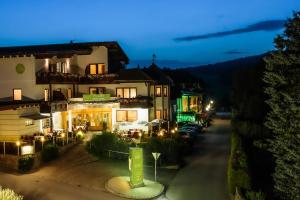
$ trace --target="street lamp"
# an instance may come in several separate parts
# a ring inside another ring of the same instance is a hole
[[[45,139],[44,137],[41,137],[42,147],[42,151],[44,147],[44,143]]]
[[[64,141],[65,133],[61,133],[61,135],[63,142],[63,147],[64,145]]]
[[[20,141],[18,141],[16,142],[18,155],[19,157],[20,152],[19,151]]]

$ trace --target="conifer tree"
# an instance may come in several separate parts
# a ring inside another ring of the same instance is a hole
[[[285,29],[283,34],[276,37],[274,41],[276,49],[270,53],[270,55],[265,58],[266,66],[266,70],[264,76],[264,81],[267,85],[265,91],[268,96],[266,103],[270,106],[270,110],[267,115],[265,125],[273,132],[270,141],[269,149],[274,157],[275,167],[273,175],[274,185],[274,192],[277,198],[285,200],[300,200],[300,12],[295,12],[292,18],[288,19],[285,25]]]

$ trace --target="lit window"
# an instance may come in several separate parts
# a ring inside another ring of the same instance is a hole
[[[168,90],[166,86],[164,86],[163,89],[163,93],[166,98],[168,95]]]
[[[122,98],[136,98],[137,94],[137,89],[135,88],[117,88],[116,91],[116,96]]]
[[[136,110],[117,110],[116,114],[116,118],[117,122],[125,122],[123,121],[131,122],[136,121],[138,119],[138,115]]]
[[[137,111],[135,110],[128,110],[127,113],[127,121],[132,122],[137,120]]]
[[[116,91],[116,96],[122,98],[123,98],[123,88],[117,88]]]
[[[68,98],[72,98],[72,89],[70,88],[67,89],[67,94]]]
[[[89,67],[89,73],[93,75],[100,74],[104,74],[105,72],[105,64],[101,63],[97,64],[91,64],[87,67]]]
[[[105,92],[105,88],[103,87],[90,87],[89,89],[89,93],[92,94],[104,94]]]
[[[164,109],[163,116],[164,114],[164,119],[167,119],[168,118],[168,114],[167,109]]]
[[[117,122],[121,122],[126,121],[126,117],[127,119],[126,114],[127,116],[126,111],[122,110],[117,110],[116,116],[117,120],[116,118]]]
[[[34,124],[33,121],[34,120],[25,120],[25,126],[29,126]]]
[[[161,119],[161,110],[156,110],[156,119]]]
[[[156,87],[155,90],[155,96],[159,96],[157,97],[161,96],[161,87]]]
[[[49,91],[50,90],[46,89],[44,91],[44,101],[49,101]]]
[[[136,98],[137,94],[136,88],[130,88],[130,98]]]
[[[19,100],[22,100],[22,90],[20,89],[13,89],[13,100],[17,100],[15,101]]]
[[[103,64],[98,64],[98,73],[96,74],[104,74],[105,72],[105,65]]]
[[[97,88],[94,87],[90,87],[89,89],[89,93],[92,94],[97,94]]]
[[[124,88],[124,98],[130,98],[130,89],[128,88]]]
[[[97,74],[97,69],[95,64],[91,64],[90,67],[90,74],[94,75]]]

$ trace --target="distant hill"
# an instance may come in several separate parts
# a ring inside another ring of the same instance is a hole
[[[205,89],[207,96],[213,98],[218,102],[219,106],[229,106],[230,95],[232,87],[233,78],[238,71],[243,69],[248,68],[254,67],[258,65],[261,65],[263,61],[263,57],[267,56],[267,53],[261,55],[246,57],[242,58],[228,61],[219,63],[187,68],[184,69],[205,82]]]

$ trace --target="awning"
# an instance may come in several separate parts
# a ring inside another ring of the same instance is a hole
[[[20,116],[20,118],[24,118],[28,119],[37,120],[43,119],[50,118],[50,116],[47,116],[39,114],[32,114],[30,115]]]

